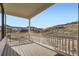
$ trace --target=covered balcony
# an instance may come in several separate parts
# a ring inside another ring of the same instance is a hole
[[[0,11],[1,15],[0,13],[1,19],[1,32],[0,37],[1,35],[0,42],[0,55],[3,56],[75,56],[79,55],[79,46],[78,33],[78,29],[77,31],[72,33],[73,32],[71,32],[66,29],[64,29],[63,28],[63,25],[62,27],[60,26],[54,28],[62,28],[58,30],[58,29],[53,31],[52,34],[50,31],[50,35],[47,31],[46,33],[47,30],[42,30],[41,32],[41,28],[39,31],[35,32],[31,31],[32,30],[31,25],[32,27],[31,22],[32,17],[33,17],[40,13],[49,7],[55,5],[54,3],[13,3],[7,4],[9,3],[2,3],[4,4],[0,4]],[[22,30],[19,34],[19,32],[12,32],[9,28],[9,31],[6,26],[6,19],[7,21],[6,15],[18,16],[19,17],[26,18],[26,21],[28,18],[28,28],[26,33],[26,31],[22,32]],[[67,32],[70,32],[70,34],[67,34]],[[64,30],[62,31],[62,29],[63,29]],[[33,30],[35,30],[34,28]]]

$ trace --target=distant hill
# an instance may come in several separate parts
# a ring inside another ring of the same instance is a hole
[[[47,34],[51,35],[49,34],[60,35],[70,35],[77,36],[78,34],[78,26],[79,26],[77,21],[75,22],[73,22],[65,24],[58,25],[47,28],[42,30],[43,34],[49,35]]]
[[[19,27],[7,25],[6,24],[7,32],[11,32],[9,31],[13,32],[17,32],[17,31],[21,32],[25,32],[26,31],[27,32],[29,28],[29,26],[25,27]],[[31,31],[35,32],[39,32],[43,29],[41,28],[39,28],[31,26],[31,28],[30,26]],[[0,29],[1,31],[1,27],[0,25]]]
[[[73,22],[65,24],[58,25],[49,27],[45,29],[34,27],[32,26],[30,27],[31,31],[36,32],[38,32],[39,34],[39,32],[47,34],[49,33],[50,35],[50,33],[53,34],[57,34],[55,33],[59,34],[64,32],[65,33],[69,33],[67,34],[72,33],[74,33],[74,36],[78,31],[78,22],[76,21],[74,22]],[[29,29],[28,25],[27,27],[18,27],[7,25],[6,27],[8,31],[12,31],[13,32],[18,31],[23,32],[28,31],[28,27]],[[1,31],[1,27],[0,25],[0,29]]]

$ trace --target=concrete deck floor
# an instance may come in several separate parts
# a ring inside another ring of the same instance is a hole
[[[53,51],[39,45],[34,43],[30,43],[32,44],[27,44],[18,46],[12,47],[11,48],[15,50],[19,55],[24,56],[53,56],[57,54],[57,53]]]

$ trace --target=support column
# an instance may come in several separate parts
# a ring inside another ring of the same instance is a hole
[[[4,23],[5,31],[4,29],[5,33],[5,37],[7,33],[6,32],[6,14],[4,14],[4,19],[5,17]]]
[[[4,33],[5,24],[4,26],[5,22],[4,15],[4,11],[3,4],[1,2],[1,6],[2,18],[2,22],[1,33],[1,38],[2,40],[5,36],[5,31]]]
[[[77,45],[77,54],[79,57],[79,16],[78,18],[78,34]],[[79,2],[78,4],[78,11],[79,9]],[[78,13],[79,15],[79,10]]]
[[[31,32],[30,28],[31,24],[31,20],[29,18],[28,22],[29,20],[29,26],[28,30],[29,36],[29,40],[31,40],[31,37],[30,30]]]

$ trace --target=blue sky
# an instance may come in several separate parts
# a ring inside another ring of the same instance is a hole
[[[78,19],[78,4],[71,4],[73,3],[69,4],[65,3],[67,4],[62,3],[64,4],[60,3],[57,3],[59,4],[55,4],[42,12],[39,14],[35,16],[31,19],[31,25],[36,27],[43,28],[54,26],[59,24],[63,24],[71,22],[79,20]],[[7,15],[7,24],[12,26],[16,26],[21,27],[19,26],[24,27],[28,26],[28,20],[24,18],[21,18],[13,16]],[[0,23],[1,23],[1,22],[0,21]]]

